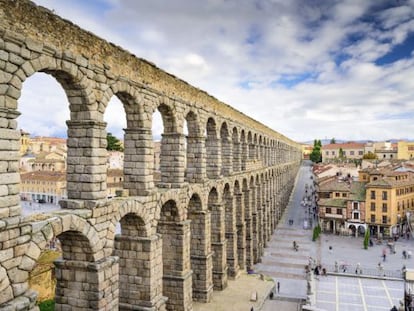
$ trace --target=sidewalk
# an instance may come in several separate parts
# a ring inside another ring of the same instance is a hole
[[[222,291],[214,291],[211,303],[205,303],[193,302],[193,311],[250,311],[253,306],[254,311],[263,310],[262,307],[264,302],[274,288],[274,282],[268,278],[261,279],[261,276],[257,274],[250,274],[242,273],[237,280],[228,280],[228,287]],[[251,301],[252,293],[257,293],[257,301]]]

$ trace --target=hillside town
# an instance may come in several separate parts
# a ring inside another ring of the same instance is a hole
[[[347,143],[333,143],[321,146],[322,162],[313,166],[314,184],[312,188],[317,201],[318,213],[318,220],[323,232],[341,235],[362,236],[368,230],[372,236],[379,238],[405,236],[411,229],[409,220],[410,214],[414,209],[414,142],[400,141],[394,143],[389,142]],[[21,178],[21,201],[31,203],[46,203],[58,205],[59,201],[66,198],[66,156],[67,152],[66,139],[50,137],[30,137],[29,133],[21,130],[20,168]],[[107,181],[108,188],[107,193],[108,198],[116,196],[116,192],[122,190],[123,176],[123,151],[108,151],[107,166],[108,170]],[[154,159],[155,177],[159,169],[159,160],[160,146],[159,142],[154,142]],[[307,159],[313,146],[303,145],[303,158]],[[370,159],[363,159],[366,154],[375,155]]]
[[[333,143],[321,146],[322,162],[313,166],[313,172],[315,176],[315,194],[317,198],[319,223],[323,232],[328,232],[341,235],[362,236],[368,229],[371,236],[381,239],[385,237],[390,238],[407,237],[412,230],[409,219],[414,208],[414,142],[400,141],[394,143],[388,142],[350,143]],[[304,159],[308,156],[309,147],[304,147]]]

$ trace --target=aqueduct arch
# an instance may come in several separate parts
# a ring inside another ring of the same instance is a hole
[[[28,275],[48,239],[59,236],[64,243],[64,256],[56,262],[58,284],[56,302],[60,309],[77,308],[84,310],[127,310],[142,308],[149,310],[192,310],[192,300],[209,302],[214,291],[225,290],[228,278],[237,279],[238,275],[260,260],[261,254],[287,203],[301,159],[300,145],[181,80],[59,17],[27,0],[0,0],[0,291],[0,308],[36,311],[36,295],[28,288]],[[67,176],[68,199],[61,201],[61,211],[45,215],[42,221],[22,217],[19,196],[19,157],[18,102],[23,82],[36,72],[44,72],[55,77],[65,90],[69,102]],[[125,136],[124,190],[118,198],[106,199],[106,124],[102,119],[111,96],[117,96],[123,104],[127,120]],[[161,183],[154,184],[153,147],[151,129],[152,115],[157,108],[165,120],[162,144]],[[185,119],[189,128],[187,138],[182,130]],[[119,222],[122,229],[118,235],[115,228]]]

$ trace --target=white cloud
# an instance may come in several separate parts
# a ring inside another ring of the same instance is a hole
[[[414,32],[414,1],[400,1],[390,6],[389,0],[354,0],[332,1],[227,0],[189,1],[181,0],[165,1],[157,0],[149,1],[105,0],[105,11],[99,9],[98,2],[70,1],[36,0],[79,25],[149,61],[196,86],[287,136],[300,141],[328,137],[351,139],[385,139],[399,137],[413,138],[414,122],[411,118],[397,117],[407,111],[411,117],[414,104],[414,59],[405,59],[386,65],[375,64],[376,60],[390,52]],[[119,110],[108,114],[114,119],[110,123],[120,128],[119,120],[124,117]],[[162,120],[154,121],[154,132],[162,132]],[[387,118],[396,108],[401,110],[394,119]]]

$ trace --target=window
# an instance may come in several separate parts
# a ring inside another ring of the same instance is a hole
[[[387,200],[387,191],[382,191],[382,200]]]
[[[371,199],[375,199],[376,198],[375,193],[375,191],[372,191],[370,192],[371,196],[370,195]]]
[[[363,151],[358,151],[358,155],[363,155]]]
[[[335,197],[340,197],[340,193],[338,192],[336,192],[335,195]]]
[[[375,223],[376,219],[375,220],[375,215],[372,214],[371,217],[371,223]]]
[[[387,224],[387,216],[382,216],[382,222],[383,224]]]
[[[328,156],[329,155],[329,151],[327,151],[324,153]]]
[[[332,151],[331,154],[334,155],[335,155],[335,151]]]
[[[373,211],[375,211],[376,207],[375,202],[371,202],[371,206],[370,210]]]
[[[346,151],[343,151],[343,156],[346,156]]]
[[[354,210],[358,210],[359,208],[359,202],[353,202],[353,208]]]
[[[345,197],[346,199],[347,195],[346,193],[342,193],[342,197]]]
[[[336,214],[338,215],[342,215],[342,209],[337,209]]]
[[[387,203],[383,203],[382,206],[382,211],[383,213],[387,213]]]
[[[331,208],[326,208],[326,214],[331,214]]]
[[[355,220],[359,220],[359,212],[354,212],[353,215],[353,219]]]
[[[354,151],[350,151],[350,155],[354,155]]]

